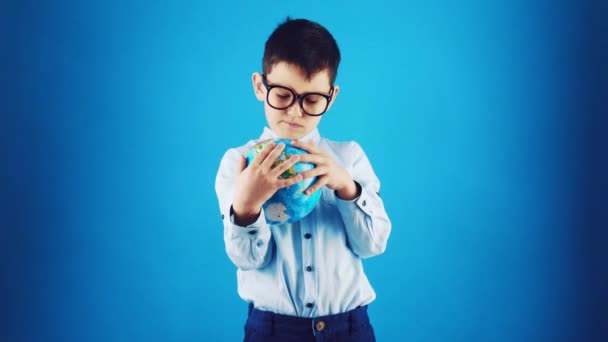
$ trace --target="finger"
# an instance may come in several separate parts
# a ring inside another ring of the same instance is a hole
[[[316,182],[312,185],[304,192],[306,194],[305,195],[309,196],[315,192],[328,183],[328,178],[327,176],[323,176],[319,178],[318,178]]]
[[[284,143],[280,143],[277,145],[270,151],[262,162],[261,167],[270,170],[273,166],[280,154],[283,150],[285,146],[285,144]]]
[[[273,149],[275,147],[275,143],[271,141],[272,142],[267,143],[256,157],[254,161],[254,162],[257,166],[261,165],[268,155]]]
[[[293,155],[288,158],[288,159],[277,166],[272,170],[271,175],[271,176],[275,178],[279,178],[282,174],[290,168],[294,166],[299,160],[300,157],[297,155]]]
[[[309,170],[301,173],[303,179],[305,179],[317,176],[322,176],[328,173],[328,168],[324,166],[319,166]]]
[[[316,165],[319,165],[326,164],[326,159],[323,155],[315,154],[302,154],[304,155],[300,155],[300,161],[303,162],[307,162],[312,163]]]
[[[295,184],[301,181],[302,179],[301,174],[299,174],[287,179],[278,179],[277,184],[278,188],[282,188],[290,186]]]

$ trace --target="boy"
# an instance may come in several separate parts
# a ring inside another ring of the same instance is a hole
[[[320,137],[317,127],[323,115],[333,105],[340,88],[334,85],[341,54],[332,35],[322,25],[303,19],[288,19],[279,25],[267,40],[263,60],[263,74],[252,74],[253,90],[258,100],[263,102],[268,125],[258,140],[253,140],[238,148],[228,150],[222,158],[216,180],[216,189],[224,226],[224,239],[228,257],[237,266],[238,290],[240,296],[249,303],[249,313],[245,328],[245,341],[376,341],[367,314],[367,305],[375,299],[375,294],[363,270],[361,260],[384,252],[391,229],[391,224],[378,194],[380,184],[362,148],[356,142],[335,142]],[[269,225],[266,221],[261,205],[279,189],[294,184],[302,179],[316,176],[318,180],[305,191],[307,195],[321,190],[321,198],[313,211],[302,220],[292,224]],[[294,156],[273,168],[273,163],[286,145],[269,143],[249,166],[243,155],[257,142],[271,138],[290,139],[293,146],[306,150],[310,154]],[[297,162],[314,163],[316,167],[286,180],[277,177]]]

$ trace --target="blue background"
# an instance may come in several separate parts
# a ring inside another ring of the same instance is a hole
[[[288,15],[316,20],[331,30],[344,54],[337,81],[342,89],[335,105],[320,123],[321,134],[335,140],[356,140],[363,146],[382,182],[382,196],[394,226],[386,253],[363,263],[379,297],[369,309],[379,341],[600,341],[606,333],[606,197],[603,167],[606,160],[602,109],[606,88],[599,75],[605,70],[605,5],[573,1],[514,1],[294,2],[109,2],[60,1],[24,1],[1,4],[3,77],[6,81],[1,117],[2,230],[1,234],[3,341],[240,341],[247,308],[237,295],[235,269],[225,255],[220,218],[213,181],[223,152],[259,135],[265,123],[262,106],[252,94],[250,73],[260,71],[264,42],[276,25]]]

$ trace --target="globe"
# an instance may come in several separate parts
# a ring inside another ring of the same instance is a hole
[[[290,186],[277,190],[273,196],[263,204],[264,211],[267,222],[271,224],[280,224],[297,222],[307,216],[315,207],[319,200],[321,192],[318,190],[308,196],[304,194],[305,190],[316,181],[317,177],[311,177],[300,181]],[[258,143],[251,148],[246,155],[247,165],[251,163],[267,144],[273,141],[277,144],[284,143],[285,147],[273,165],[275,167],[287,160],[290,156],[300,154],[307,154],[307,152],[290,144],[290,140],[282,139],[268,139]],[[282,173],[279,178],[286,179],[290,178],[298,174],[314,168],[314,164],[306,162],[298,162]]]

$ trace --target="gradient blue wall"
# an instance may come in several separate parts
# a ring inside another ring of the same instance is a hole
[[[10,82],[2,115],[3,168],[2,289],[6,341],[240,341],[247,308],[237,295],[235,269],[226,256],[214,188],[215,173],[224,150],[259,135],[264,124],[263,106],[254,99],[250,83],[251,72],[260,70],[264,41],[286,14],[321,22],[334,34],[344,55],[337,82],[342,88],[336,104],[320,123],[321,134],[336,140],[357,140],[364,148],[382,182],[382,195],[394,226],[387,253],[364,263],[379,297],[369,309],[379,341],[577,341],[597,339],[603,327],[595,295],[605,290],[595,272],[600,255],[588,252],[590,246],[602,247],[582,223],[588,196],[585,180],[593,161],[584,154],[589,123],[581,109],[590,103],[585,95],[593,69],[580,67],[589,58],[588,21],[592,8],[573,1],[421,1],[364,3],[313,1],[292,3],[256,2],[88,2],[63,0],[51,2],[22,1],[7,6],[5,72]]]

